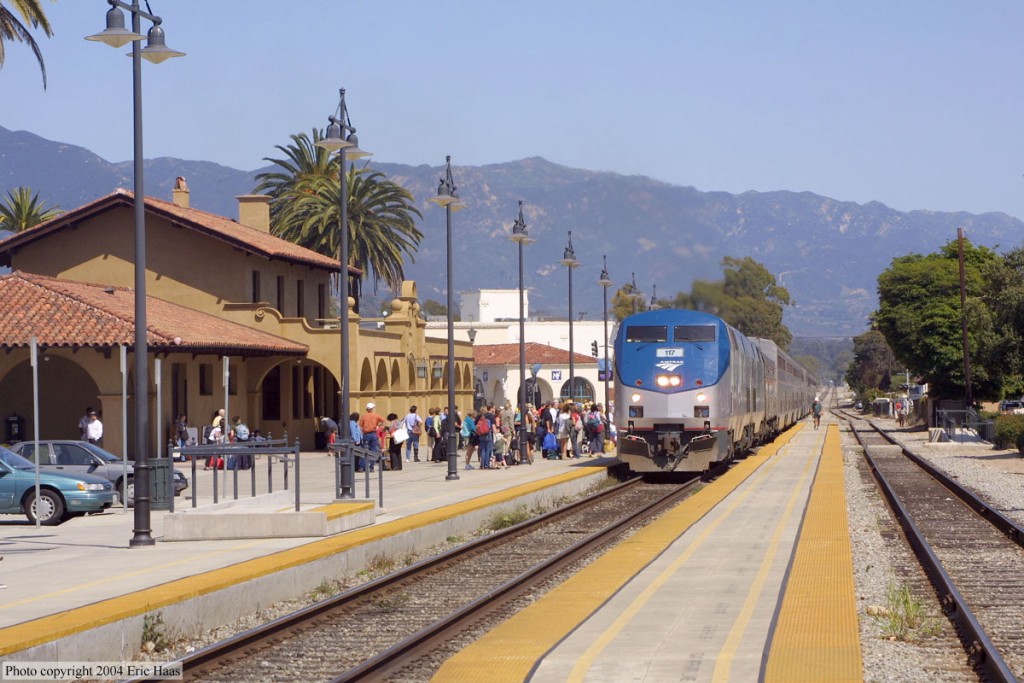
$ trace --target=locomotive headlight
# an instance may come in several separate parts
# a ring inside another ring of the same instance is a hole
[[[707,396],[705,393],[701,392],[696,395],[696,401],[702,403],[707,401]]]
[[[676,387],[681,386],[682,382],[681,376],[677,375],[658,374],[655,379],[657,386],[664,388],[669,387]]]
[[[635,403],[639,402],[641,400],[641,396],[639,393],[635,393],[630,396],[632,402]]]

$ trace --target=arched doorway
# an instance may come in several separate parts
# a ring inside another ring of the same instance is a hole
[[[87,406],[101,412],[103,406],[99,398],[99,388],[88,372],[75,362],[56,355],[41,355],[39,366],[40,400],[40,437],[48,439],[79,439],[81,435],[77,425]],[[0,419],[16,414],[24,419],[25,436],[34,432],[33,415],[33,385],[31,364],[27,360],[13,367],[0,381]]]
[[[560,390],[560,400],[565,401],[574,400],[580,403],[595,401],[595,392],[594,387],[589,381],[582,377],[577,376],[573,378],[574,385],[570,387],[570,381],[566,381],[562,386]]]

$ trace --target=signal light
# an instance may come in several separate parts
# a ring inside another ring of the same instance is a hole
[[[592,343],[591,347],[592,351],[592,356],[597,357],[598,355],[598,344],[596,340],[595,339]]]

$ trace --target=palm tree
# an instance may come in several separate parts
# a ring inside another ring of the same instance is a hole
[[[322,138],[322,132],[314,128],[311,139],[304,133],[291,136],[294,144],[276,148],[285,153],[287,159],[265,159],[281,167],[283,171],[258,174],[255,192],[265,192],[271,196],[271,229],[274,234],[326,255],[340,255],[338,158],[313,145]],[[410,193],[378,171],[363,167],[347,170],[349,264],[373,275],[375,288],[381,280],[396,292],[404,278],[405,258],[413,259],[423,235],[416,225],[415,217],[421,216]],[[358,302],[362,282],[361,276],[353,293]]]
[[[39,199],[38,194],[33,194],[31,189],[27,187],[18,187],[8,193],[5,203],[0,204],[0,228],[16,232],[20,232],[52,218],[62,213],[59,207],[53,206],[48,207]]]
[[[47,83],[45,66],[39,46],[26,27],[26,23],[33,28],[41,28],[47,37],[54,35],[51,26],[41,6],[40,0],[10,0],[10,3],[21,17],[24,23],[17,18],[12,10],[8,9],[0,0],[0,69],[3,65],[5,56],[4,43],[8,41],[14,41],[26,43],[34,53],[39,64],[42,74],[44,89]]]

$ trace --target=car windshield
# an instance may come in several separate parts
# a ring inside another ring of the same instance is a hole
[[[32,470],[36,467],[32,462],[28,460],[8,449],[0,446],[0,461],[14,469],[27,470]]]
[[[83,442],[81,445],[94,454],[102,459],[106,462],[120,462],[120,458],[91,443]]]

